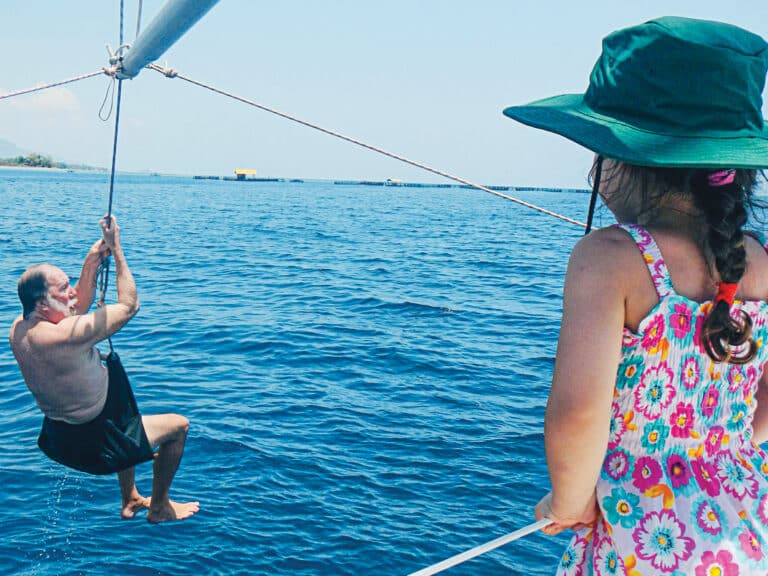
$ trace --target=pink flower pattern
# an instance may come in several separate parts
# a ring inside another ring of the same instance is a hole
[[[633,485],[642,493],[658,483],[662,475],[662,470],[658,461],[654,458],[643,456],[636,461],[634,470],[632,474],[633,481]]]
[[[692,476],[691,471],[686,462],[685,458],[679,454],[671,454],[666,461],[666,465],[667,475],[673,488],[678,489],[688,484]]]
[[[720,483],[717,476],[717,470],[713,462],[706,461],[701,458],[695,458],[690,461],[693,473],[700,488],[706,492],[710,497],[717,497],[720,493]]]
[[[762,525],[768,527],[768,492],[764,492],[759,498],[756,505],[756,514]]]
[[[648,328],[641,340],[642,348],[647,351],[654,351],[658,349],[664,335],[665,327],[664,318],[660,313],[652,318]]]
[[[752,530],[744,529],[744,531],[739,534],[738,538],[743,552],[752,560],[761,560],[764,556],[761,544],[756,535]]]
[[[687,390],[695,390],[701,379],[699,361],[697,357],[693,356],[690,356],[683,361],[681,379],[683,384]]]
[[[725,432],[724,428],[721,426],[714,426],[709,429],[705,442],[705,448],[707,456],[711,457],[721,451],[721,446]]]
[[[719,550],[715,553],[707,549],[702,555],[700,564],[695,567],[695,576],[739,576],[739,567],[733,560],[732,554],[726,550]]]
[[[691,310],[684,304],[674,304],[674,311],[670,316],[670,322],[674,336],[679,340],[681,340],[691,331],[691,321],[692,317]]]
[[[704,417],[709,418],[714,417],[719,406],[720,402],[720,393],[715,384],[712,384],[703,395],[701,405],[701,412]]]
[[[731,393],[737,393],[741,387],[747,383],[746,375],[743,372],[741,367],[737,365],[732,365],[728,371],[728,391]]]
[[[693,427],[693,420],[694,410],[692,405],[681,402],[678,404],[676,409],[671,416],[670,420],[672,436],[679,438],[686,438],[690,436],[690,432]]]

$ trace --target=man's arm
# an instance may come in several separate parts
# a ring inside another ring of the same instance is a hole
[[[139,301],[135,281],[128,266],[120,243],[119,230],[116,219],[112,215],[111,220],[111,226],[107,228],[102,220],[102,226],[104,229],[104,240],[114,256],[116,268],[118,305],[125,308],[125,312],[128,316],[125,321],[126,322],[138,312],[139,308]]]
[[[102,307],[91,313],[69,317],[48,328],[48,343],[89,347],[111,336],[126,324],[139,311],[139,302],[135,282],[127,263],[120,243],[119,228],[113,215],[108,228],[102,219],[103,241],[114,257],[117,282],[118,303]]]
[[[89,250],[85,258],[80,276],[75,286],[77,294],[77,303],[75,310],[77,314],[86,314],[90,308],[93,302],[96,284],[96,276],[99,266],[103,259],[109,253],[109,249],[102,238],[93,244]]]

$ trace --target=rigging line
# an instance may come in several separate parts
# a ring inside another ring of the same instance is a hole
[[[114,191],[114,183],[116,168],[116,161],[119,127],[122,90],[122,79],[117,79],[117,87],[116,108],[111,166],[108,207],[106,218],[108,228],[110,226]],[[102,260],[97,273],[100,292],[98,304],[99,308],[104,305],[108,285],[110,262],[109,256]],[[122,53],[125,47],[123,40],[124,32],[124,0],[120,0],[119,29],[119,46],[114,55],[115,64],[122,63]],[[111,338],[108,338],[111,353],[113,350]],[[112,87],[114,84],[115,78],[113,74],[112,79]],[[112,110],[112,106],[110,106],[110,115]],[[114,59],[110,57],[110,62]]]
[[[135,36],[138,37],[140,33],[141,27],[142,14],[143,4],[143,0],[139,0],[138,5],[138,12],[137,17],[136,32]]]
[[[119,30],[119,45],[123,45],[124,29],[124,0],[120,0],[120,7]]]
[[[425,568],[412,573],[408,576],[431,576],[499,547],[528,535],[545,527],[552,523],[550,519],[545,518],[534,523],[501,537],[471,549]]]
[[[116,107],[115,126],[113,144],[112,160],[111,169],[109,195],[107,218],[112,215],[112,209],[114,190],[114,183],[116,168],[116,160],[118,141],[118,137],[120,114],[122,87],[122,79],[117,80],[118,85]]]
[[[114,184],[116,169],[116,164],[122,92],[122,79],[117,79],[117,89],[112,156],[107,214],[105,217],[107,228],[110,228],[114,191]],[[103,258],[97,270],[97,282],[99,286],[99,299],[97,303],[98,308],[104,306],[108,286],[110,263],[110,256]],[[110,59],[115,65],[122,62],[122,51],[127,47],[123,42],[124,14],[124,0],[120,0],[120,15],[119,46],[115,53]],[[115,351],[111,340],[108,336],[108,342],[111,354]],[[115,81],[114,70],[110,69],[112,80],[112,87]],[[112,110],[110,105],[110,115]]]
[[[120,116],[122,89],[122,79],[117,79],[117,95],[115,113],[115,122],[111,168],[108,207],[108,211],[106,216],[107,222],[107,228],[110,225],[114,192],[114,183],[116,168],[116,161]],[[104,305],[108,284],[110,261],[109,257],[103,259],[98,272],[100,294],[98,306]],[[110,336],[108,340],[110,352],[114,351]]]
[[[103,68],[99,70],[57,82],[52,83],[45,85],[4,94],[0,94],[0,100],[12,97],[35,92],[70,83],[89,78],[95,76],[103,74],[109,75],[108,71]]]
[[[155,64],[149,64],[149,68],[161,73],[170,78],[179,78],[193,84],[284,118],[381,154],[435,174],[505,199],[547,215],[555,217],[565,221],[583,227],[587,226],[582,222],[535,205],[520,199],[478,184],[402,156],[395,154],[353,138],[320,126],[247,99],[184,76],[176,71],[168,68],[164,68]]]

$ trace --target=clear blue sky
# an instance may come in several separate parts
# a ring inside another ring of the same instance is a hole
[[[502,116],[503,107],[559,93],[584,91],[603,36],[614,30],[668,14],[720,20],[743,26],[768,38],[768,0],[648,0],[641,2],[604,1],[452,0],[223,0],[161,59],[183,74],[480,183],[583,187],[592,154],[565,140],[515,123]],[[118,169],[190,174],[229,174],[235,168],[256,168],[260,176],[436,181],[440,178],[271,115],[149,70],[124,85]],[[120,1],[30,2],[26,0],[3,0],[0,21],[0,49],[3,55],[0,94],[100,69],[107,59],[105,44],[117,45]],[[0,101],[0,137],[24,149],[52,155],[57,160],[109,166],[113,125],[97,118],[109,79],[98,77],[36,95]],[[126,41],[134,40],[138,0],[126,0]],[[144,0],[144,24],[149,22],[163,4],[163,0]]]

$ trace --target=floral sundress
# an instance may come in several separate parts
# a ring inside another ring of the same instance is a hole
[[[768,574],[768,464],[764,453],[752,440],[752,422],[756,404],[755,394],[768,351],[765,345],[768,303],[736,300],[731,311],[744,310],[753,321],[753,338],[758,346],[756,358],[744,365],[713,363],[698,340],[701,326],[713,302],[700,303],[675,293],[665,262],[652,236],[639,225],[622,225],[641,249],[660,301],[639,324],[637,334],[625,328],[614,394],[608,447],[596,489],[601,516],[594,526],[577,531],[560,560],[557,575],[611,575],[648,576],[660,574],[707,576],[732,576],[748,574]]]

